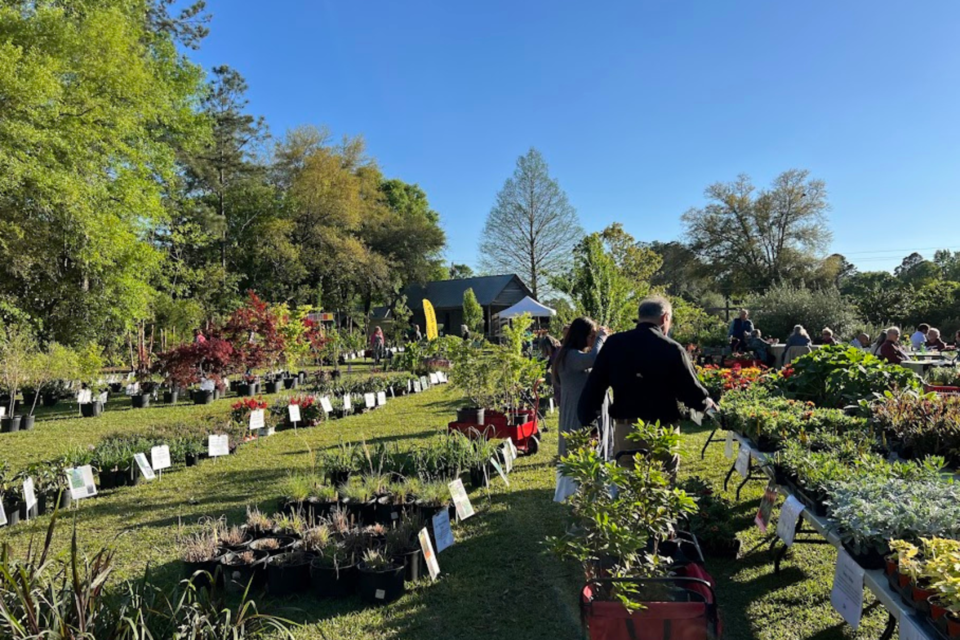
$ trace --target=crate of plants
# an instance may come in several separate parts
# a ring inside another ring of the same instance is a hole
[[[736,512],[735,506],[731,501],[716,494],[712,487],[702,478],[695,476],[683,482],[680,487],[697,501],[697,511],[686,516],[686,529],[694,535],[704,553],[710,556],[731,559],[738,558],[741,544],[737,536],[738,527],[734,517]]]
[[[926,372],[925,376],[924,391],[928,393],[934,392],[943,394],[954,395],[960,394],[960,367],[933,367]]]
[[[886,558],[885,571],[892,588],[900,593],[902,600],[914,609],[941,637],[951,639],[960,638],[960,545],[960,540],[933,537],[914,542],[903,540],[896,540],[889,543],[893,552]]]
[[[633,469],[603,460],[596,451],[589,431],[573,432],[569,437],[567,454],[560,461],[560,471],[579,485],[575,494],[568,498],[570,521],[564,534],[548,538],[548,544],[561,558],[579,563],[584,571],[585,583],[580,593],[581,618],[586,637],[597,640],[643,637],[643,629],[661,630],[668,624],[676,638],[720,638],[722,631],[713,580],[706,570],[698,552],[684,552],[683,540],[694,540],[688,536],[680,536],[679,523],[697,511],[696,498],[671,485],[662,463],[645,453],[651,450],[668,453],[677,451],[678,443],[664,427],[639,423],[633,436],[646,443],[647,449],[635,455]],[[610,486],[617,486],[618,492],[610,492]]]
[[[897,390],[888,392],[869,405],[872,425],[883,438],[891,451],[900,457],[910,459],[933,455],[945,457],[949,466],[956,469],[960,460],[960,396],[935,394],[919,394],[914,392]]]
[[[747,389],[762,379],[764,374],[760,367],[744,367],[736,366],[732,368],[722,368],[711,364],[697,367],[698,379],[708,391],[714,401],[719,402],[724,394],[731,391]]]

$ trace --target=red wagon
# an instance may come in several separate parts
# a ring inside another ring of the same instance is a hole
[[[510,439],[521,454],[532,455],[538,453],[540,433],[538,425],[539,409],[539,381],[533,388],[534,402],[534,408],[512,411],[506,414],[490,410],[484,411],[484,423],[480,424],[473,422],[461,422],[453,421],[448,424],[448,432],[458,431],[472,438],[483,437],[487,439]]]

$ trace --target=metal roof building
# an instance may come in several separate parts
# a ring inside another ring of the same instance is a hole
[[[463,322],[462,308],[464,292],[468,289],[472,289],[484,311],[484,330],[488,335],[491,330],[490,320],[496,314],[507,309],[533,293],[516,274],[505,274],[428,282],[425,286],[412,285],[403,292],[407,297],[407,305],[413,312],[413,321],[420,325],[423,330],[425,326],[422,301],[425,298],[431,302],[436,312],[438,325],[443,325],[442,333],[449,335],[460,335],[460,327]]]

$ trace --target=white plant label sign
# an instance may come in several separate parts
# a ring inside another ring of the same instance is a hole
[[[749,447],[741,444],[735,464],[736,471],[744,478],[748,478],[750,471],[750,460],[751,456]]]
[[[365,393],[364,396],[365,408],[372,409],[376,407],[376,397],[374,393]]]
[[[229,455],[229,435],[209,435],[208,440],[208,453],[209,457],[217,457]]]
[[[325,414],[329,414],[333,412],[333,409],[330,398],[325,396],[320,399],[321,406]]]
[[[108,401],[108,392],[105,391],[98,396],[98,401],[104,404]]]
[[[83,389],[78,392],[78,404],[87,404],[92,402],[92,391],[88,389]]]
[[[289,420],[293,423],[297,423],[301,422],[300,406],[296,404],[289,404],[288,407]]]
[[[422,389],[421,384],[419,380],[415,381],[413,381],[413,392],[416,393],[420,393]]]
[[[343,407],[346,412],[352,410],[352,406],[351,397],[348,393],[343,396]]]
[[[413,381],[409,380],[407,382],[407,393],[410,393],[412,390],[412,382]]]
[[[72,499],[79,500],[96,495],[97,491],[92,469],[91,465],[87,465],[80,467],[65,470]]]
[[[439,566],[427,528],[424,527],[419,533],[418,536],[424,558],[426,562],[428,570],[432,580],[436,580],[440,572]]]
[[[171,463],[169,447],[166,445],[162,445],[151,448],[151,465],[154,471],[162,470],[171,467]]]
[[[6,417],[6,407],[4,406],[0,406],[0,418],[2,418]]]
[[[504,470],[504,469],[496,458],[496,456],[490,457],[490,462],[508,487],[510,486],[510,484],[507,475]]]
[[[443,509],[432,517],[432,524],[437,546],[435,547],[438,554],[455,543],[452,531],[448,509]]]
[[[511,459],[510,470],[512,470],[512,462],[518,458],[519,454],[518,450],[511,438],[506,438],[506,444],[507,448],[510,452]]]
[[[435,385],[439,384],[439,379],[437,374],[435,373],[430,373],[429,376],[429,381],[431,385]]]
[[[788,547],[792,545],[794,541],[796,529],[799,518],[805,507],[795,496],[790,495],[781,508],[777,526],[777,535],[784,543]]]
[[[141,473],[146,480],[153,480],[156,478],[155,474],[148,461],[144,453],[136,453],[134,457],[135,461],[138,466]]]
[[[438,374],[439,380],[440,378],[441,383],[447,383],[448,381],[447,376],[445,372],[439,372]]]
[[[728,431],[725,439],[724,456],[728,459],[733,459],[734,455],[734,437],[732,431]]]
[[[474,515],[474,510],[464,487],[462,480],[459,478],[447,484],[454,502],[457,514],[460,520],[465,520]]]
[[[7,517],[5,511],[3,507],[2,498],[2,494],[0,494],[0,526],[5,526],[7,523]]]
[[[386,393],[382,391],[378,392],[376,398],[377,406],[384,406],[387,402]]]
[[[28,514],[37,504],[37,499],[35,489],[34,481],[31,477],[27,477],[23,483],[23,494]]]
[[[850,556],[842,547],[838,552],[837,561],[831,596],[831,603],[835,609],[854,630],[858,628],[862,612],[863,591],[864,585],[864,570]]]
[[[420,379],[421,389],[425,390],[429,387],[428,380],[426,376],[421,376]]]
[[[513,462],[515,458],[514,454],[510,447],[507,443],[510,442],[508,438],[501,449],[501,452],[503,457],[504,467],[506,472],[511,474],[513,467]]]
[[[259,430],[265,428],[265,418],[263,409],[259,409],[251,411],[249,422],[249,430]]]
[[[554,413],[555,409],[554,399],[551,396],[548,400],[549,406],[549,411],[551,415]]]
[[[200,387],[200,391],[215,391],[215,384],[213,380],[209,379],[205,379],[201,382]]]

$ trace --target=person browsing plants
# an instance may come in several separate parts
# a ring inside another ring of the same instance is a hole
[[[553,369],[560,392],[559,423],[560,437],[558,447],[560,457],[566,454],[566,438],[562,435],[582,428],[578,419],[578,403],[592,367],[609,333],[605,327],[598,327],[594,321],[586,317],[579,317],[572,322],[553,364]]]
[[[608,388],[613,388],[613,402],[608,413],[614,422],[614,454],[637,447],[627,439],[637,421],[652,423],[659,421],[661,425],[676,425],[681,419],[678,401],[691,409],[703,411],[717,406],[700,383],[693,367],[682,346],[668,337],[672,319],[672,305],[663,297],[650,297],[640,302],[636,329],[610,336],[598,355],[578,403],[578,417],[582,425],[589,425],[596,417]],[[673,455],[665,463],[669,472],[675,476],[679,465],[679,455]],[[633,461],[623,458],[620,463],[629,467]]]

